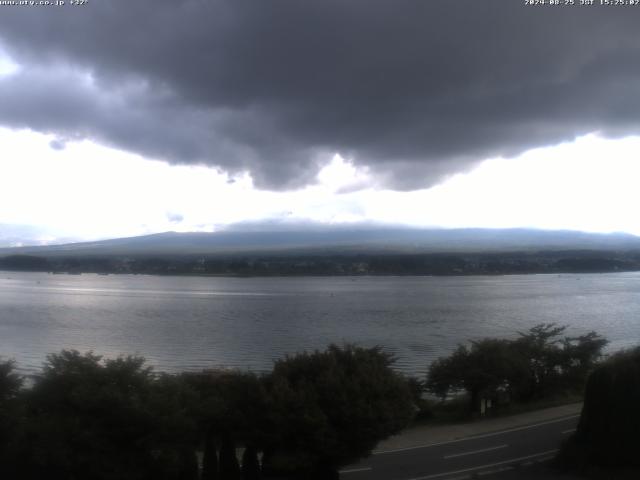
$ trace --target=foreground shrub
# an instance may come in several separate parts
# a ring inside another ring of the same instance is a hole
[[[65,351],[50,355],[31,387],[25,389],[11,362],[0,362],[0,478],[23,480],[47,479],[56,480],[89,479],[94,480],[256,480],[271,475],[299,478],[337,478],[337,468],[370,453],[378,441],[400,430],[413,416],[420,383],[411,386],[406,378],[391,369],[393,358],[379,349],[330,346],[326,351],[292,356],[277,362],[269,375],[258,376],[248,372],[212,370],[174,375],[153,373],[142,358],[130,356],[109,360],[89,352]],[[245,449],[241,466],[236,455],[236,448]]]
[[[0,361],[0,478],[8,478],[15,477],[14,463],[13,459],[16,456],[15,445],[16,440],[21,436],[21,431],[22,405],[18,398],[23,382],[21,377],[17,375],[14,369],[15,365],[13,361]]]
[[[65,351],[49,356],[42,373],[30,390],[24,392],[25,420],[17,462],[20,479],[61,479],[90,478],[94,480],[122,480],[171,479],[184,478],[185,472],[193,471],[193,465],[192,424],[184,413],[181,387],[169,377],[154,378],[142,358],[126,357],[103,361],[101,357],[91,353],[81,354],[75,351]]]
[[[397,432],[407,425],[414,413],[413,396],[406,379],[391,369],[393,357],[378,348],[366,349],[348,345],[343,348],[333,345],[323,352],[305,353],[276,362],[273,372],[267,379],[269,399],[269,413],[273,428],[273,435],[264,454],[265,474],[292,475],[296,478],[337,478],[337,469],[368,455],[379,441]]]
[[[564,446],[559,456],[560,463],[567,468],[583,470],[592,466],[611,467],[640,467],[640,346],[636,348],[616,354],[594,370],[589,377],[586,387],[584,405],[579,424],[575,433]]]

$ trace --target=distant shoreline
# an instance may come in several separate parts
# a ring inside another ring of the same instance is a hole
[[[94,256],[64,256],[7,255],[0,258],[0,271],[33,272],[74,275],[92,273],[101,275],[130,274],[213,277],[292,277],[315,276],[461,276],[486,275],[615,273],[640,271],[640,251],[611,251],[575,250],[575,251],[443,253],[387,253],[383,254],[349,253],[307,254],[294,253],[277,255],[266,253],[216,255]]]

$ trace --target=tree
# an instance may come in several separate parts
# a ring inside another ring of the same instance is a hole
[[[181,375],[164,374],[155,375],[150,383],[148,396],[144,402],[144,408],[152,420],[152,429],[147,440],[151,455],[159,455],[160,460],[154,468],[161,471],[158,478],[163,479],[196,480],[198,473],[198,463],[195,451],[198,443],[197,426],[196,420],[193,416],[193,412],[198,402],[197,394]]]
[[[562,342],[563,352],[563,358],[562,367],[564,374],[564,380],[575,387],[580,388],[584,385],[589,373],[593,370],[602,356],[602,349],[607,345],[608,341],[595,332],[591,331],[584,335],[573,337],[565,337]]]
[[[20,423],[22,416],[22,411],[19,397],[23,383],[23,378],[15,372],[15,363],[11,360],[0,361],[0,478],[13,478],[18,475],[17,466],[15,461],[16,453],[16,446],[20,432]]]
[[[29,255],[11,255],[0,258],[0,269],[20,271],[47,271],[50,267],[48,259],[41,257]]]
[[[23,478],[89,478],[97,480],[146,480],[150,478],[172,480],[185,477],[185,472],[193,471],[193,446],[189,419],[184,415],[183,400],[185,393],[178,381],[168,376],[156,379],[141,357],[125,357],[103,361],[101,357],[92,353],[81,354],[76,351],[63,351],[58,354],[49,355],[42,373],[27,396],[28,417],[27,432],[30,442],[26,447],[27,467]]]
[[[463,390],[468,393],[470,400],[470,411],[477,412],[480,407],[480,398],[498,398],[502,396],[519,401],[528,401],[557,394],[567,390],[581,391],[587,375],[596,364],[607,341],[594,332],[576,337],[561,337],[567,327],[549,323],[544,323],[535,326],[515,340],[501,339],[486,339],[471,342],[470,347],[460,344],[451,355],[434,361],[429,368],[426,385],[426,390],[444,400],[450,395]]]
[[[201,441],[204,445],[203,478],[212,479],[237,478],[241,472],[235,455],[235,445],[250,446],[265,444],[265,433],[268,429],[266,422],[266,394],[260,378],[253,373],[230,370],[207,370],[199,373],[184,373],[183,378],[198,395],[198,401],[192,413],[197,422]],[[217,457],[216,445],[220,446],[219,457]]]
[[[214,434],[213,427],[204,433],[204,448],[203,457],[202,476],[202,480],[219,480],[218,469],[218,461],[215,437]]]
[[[15,362],[12,360],[7,360],[3,361],[0,361],[0,405],[3,405],[7,402],[15,398],[19,392],[23,384],[23,378],[15,372]]]
[[[532,328],[526,333],[520,333],[520,338],[515,341],[515,346],[520,353],[525,356],[529,366],[528,375],[524,376],[518,388],[520,399],[527,400],[544,397],[565,390],[570,389],[581,391],[584,386],[587,376],[601,357],[603,348],[608,342],[594,331],[575,337],[562,336],[566,330],[567,326],[558,326],[554,323],[542,323]]]
[[[277,361],[271,374],[266,379],[269,402],[269,412],[273,434],[265,451],[263,461],[265,474],[291,474],[312,478],[335,478],[340,466],[353,462],[369,454],[379,441],[397,432],[408,424],[414,413],[411,391],[405,378],[391,369],[394,358],[377,347],[368,349],[347,345],[343,347],[332,345],[322,352],[304,353]]]
[[[520,338],[515,341],[515,346],[528,364],[528,372],[520,378],[518,391],[520,399],[528,400],[543,397],[556,387],[563,372],[561,367],[565,361],[566,357],[559,346],[562,341],[561,336],[566,330],[567,326],[558,326],[554,323],[542,323],[533,327],[526,333],[519,332]]]
[[[485,398],[496,398],[499,390],[511,391],[512,386],[522,374],[523,366],[520,358],[509,340],[495,339],[485,339],[471,342],[471,348],[461,345],[448,357],[439,359],[431,364],[426,385],[428,391],[444,400],[448,394],[464,389],[469,395],[470,409],[474,413],[480,410],[480,399]]]
[[[236,444],[233,438],[229,435],[225,435],[221,443],[219,465],[219,475],[221,480],[240,480],[241,473],[240,466],[236,454]]]
[[[565,466],[579,469],[583,469],[591,465],[597,465],[605,467],[631,467],[640,468],[639,444],[640,424],[640,360],[640,346],[630,350],[617,353],[595,368],[588,378],[585,393],[584,405],[576,432],[563,447],[560,453],[560,460]]]
[[[258,452],[256,447],[252,446],[247,446],[243,452],[242,463],[242,476],[243,480],[261,480],[261,469],[260,464],[258,458]]]

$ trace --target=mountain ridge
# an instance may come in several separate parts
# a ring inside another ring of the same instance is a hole
[[[483,229],[479,228],[445,229],[326,227],[317,229],[227,230],[216,232],[162,232],[148,235],[55,245],[10,247],[0,248],[0,256],[19,254],[49,256],[106,256],[221,255],[251,253],[285,254],[289,252],[300,253],[344,252],[383,253],[439,253],[539,251],[554,250],[640,250],[640,237],[626,233],[593,233],[565,230],[544,230],[520,228],[504,229]]]

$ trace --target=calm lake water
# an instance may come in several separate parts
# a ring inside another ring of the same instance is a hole
[[[363,346],[380,345],[398,357],[397,367],[408,374],[424,374],[431,360],[449,353],[459,342],[488,336],[511,337],[543,321],[569,325],[568,334],[581,334],[593,329],[610,339],[609,351],[640,344],[640,273],[570,275],[475,276],[471,277],[363,277],[237,278],[71,275],[0,272],[0,356],[16,359],[21,370],[29,373],[39,369],[47,354],[66,348],[89,350],[112,357],[133,352],[144,356],[157,370],[174,371],[220,366],[262,371],[270,368],[273,361],[287,353],[324,348],[330,343],[354,342]]]

